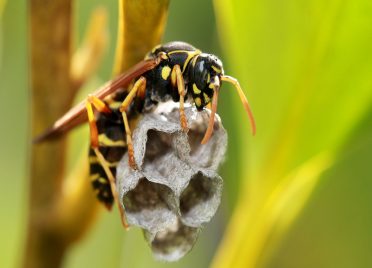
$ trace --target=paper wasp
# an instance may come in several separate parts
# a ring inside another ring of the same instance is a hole
[[[116,166],[124,154],[128,151],[129,163],[132,168],[136,168],[132,144],[130,123],[135,121],[138,114],[152,111],[158,103],[172,100],[179,103],[180,123],[183,130],[188,131],[187,122],[184,112],[184,104],[186,100],[193,102],[198,110],[202,110],[209,105],[211,112],[207,129],[201,144],[207,143],[213,132],[214,121],[221,82],[228,82],[234,85],[249,116],[253,134],[255,133],[255,122],[247,100],[237,80],[224,74],[222,63],[216,56],[204,53],[185,42],[171,42],[156,47],[140,62],[125,73],[110,81],[68,112],[54,123],[52,127],[34,141],[39,142],[60,136],[77,126],[88,121],[90,128],[90,138],[91,146],[89,154],[90,164],[90,173],[93,187],[96,191],[98,199],[110,209],[114,201],[118,204],[122,217],[124,225],[126,225],[124,212],[119,202],[115,184]]]

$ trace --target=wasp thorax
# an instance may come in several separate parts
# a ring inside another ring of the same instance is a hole
[[[192,97],[198,110],[202,110],[205,106],[211,102],[216,87],[219,87],[221,74],[223,76],[223,68],[222,63],[216,56],[209,54],[205,54],[203,53],[195,57],[190,66],[189,71],[189,88],[188,92],[191,92]]]

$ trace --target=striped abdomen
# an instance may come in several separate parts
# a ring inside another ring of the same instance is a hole
[[[105,159],[114,177],[116,176],[116,168],[118,163],[127,150],[127,146],[125,140],[125,133],[123,121],[120,112],[118,112],[117,107],[112,107],[113,113],[106,115],[98,112],[97,121],[97,125],[99,136],[99,150]],[[91,147],[89,151],[90,172],[90,176],[92,184],[98,199],[100,201],[109,209],[111,208],[114,200],[108,178],[93,149]]]

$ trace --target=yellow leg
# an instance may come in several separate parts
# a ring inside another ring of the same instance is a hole
[[[100,112],[108,114],[112,112],[108,105],[100,99],[93,95],[88,95],[88,96],[87,100]]]
[[[98,132],[93,110],[92,105],[88,100],[86,103],[86,108],[88,116],[89,125],[90,129],[90,140],[92,148],[98,148],[99,144],[98,137]]]
[[[120,204],[118,196],[118,193],[116,188],[115,179],[110,169],[108,164],[103,156],[99,150],[98,131],[92,105],[99,111],[105,113],[111,113],[110,108],[101,100],[94,96],[89,96],[86,103],[86,108],[89,122],[91,139],[91,145],[97,157],[100,164],[103,168],[110,183],[111,190],[114,200],[118,206],[121,216],[122,223],[125,228],[128,229],[128,224],[126,220],[124,210]]]
[[[90,129],[90,136],[91,146],[94,148],[98,148],[99,144],[98,137],[98,131],[94,114],[92,105],[100,112],[108,114],[112,112],[110,108],[101,100],[94,96],[90,95],[89,95],[86,102],[86,107]]]
[[[100,164],[103,168],[109,180],[110,184],[111,191],[115,202],[117,205],[121,216],[121,220],[124,227],[127,229],[129,226],[126,220],[125,212],[123,208],[120,204],[120,201],[118,196],[118,192],[116,186],[115,179],[105,159],[101,153],[98,148],[93,148],[94,151],[97,157]]]
[[[186,116],[184,110],[184,98],[186,94],[185,85],[183,78],[181,69],[179,65],[175,65],[173,68],[171,77],[171,81],[173,85],[173,86],[177,86],[178,91],[180,98],[179,102],[180,104],[179,110],[180,112],[180,123],[183,130],[187,132],[188,130],[187,121]]]
[[[126,140],[128,147],[128,158],[129,164],[131,168],[136,169],[137,167],[135,162],[133,145],[130,128],[126,112],[128,107],[129,107],[137,93],[144,96],[144,93],[146,89],[146,80],[144,77],[140,77],[135,83],[123,102],[120,108],[120,110],[122,113],[123,120],[126,133]]]
[[[122,112],[123,122],[124,120],[124,125],[126,133],[126,140],[128,148],[128,160],[129,164],[132,169],[137,169],[136,162],[135,163],[133,144],[132,139],[131,135],[132,136],[128,121],[126,112]]]

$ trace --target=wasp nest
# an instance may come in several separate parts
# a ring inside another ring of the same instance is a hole
[[[127,153],[118,165],[117,176],[117,183],[120,197],[129,224],[143,229],[147,240],[156,258],[168,261],[174,261],[184,256],[193,246],[203,225],[212,219],[220,203],[222,187],[222,179],[217,173],[217,168],[222,161],[226,152],[227,136],[218,117],[216,117],[213,134],[208,143],[204,145],[200,144],[208,124],[209,112],[205,111],[199,112],[188,106],[185,111],[188,119],[189,133],[182,131],[179,121],[179,110],[168,104],[158,108],[155,113],[147,114],[141,120],[133,133],[133,142],[135,157],[138,169],[134,170],[129,167]]]

